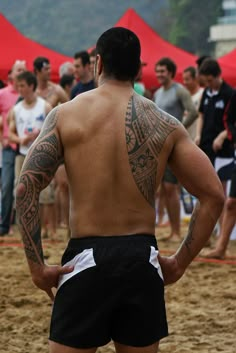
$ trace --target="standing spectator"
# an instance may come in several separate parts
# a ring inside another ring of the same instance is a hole
[[[227,137],[225,140],[226,132],[223,119],[225,111],[234,90],[221,78],[221,68],[216,60],[209,58],[204,61],[200,68],[199,72],[205,79],[207,86],[204,91],[202,97],[199,109],[199,118],[197,126],[197,133],[195,141],[198,146],[205,152],[214,166],[215,164],[216,157],[227,158],[233,158],[234,154],[233,146],[231,142]]]
[[[64,62],[64,63],[60,65],[59,70],[59,75],[60,79],[65,75],[74,75],[74,67],[73,63],[72,63],[68,61],[69,62]]]
[[[203,55],[197,58],[199,59],[196,60],[197,68],[197,75],[198,81],[200,86],[204,88],[207,86],[206,81],[206,80],[205,76],[200,74],[199,71],[200,67],[205,60],[211,58],[211,57],[207,55]]]
[[[60,78],[60,86],[63,88],[67,95],[68,99],[70,98],[71,94],[71,92],[76,83],[73,75],[65,74]]]
[[[63,103],[68,101],[68,98],[61,86],[50,81],[50,76],[51,70],[50,63],[48,59],[44,57],[38,57],[33,61],[34,70],[37,80],[37,94],[49,102],[52,107],[56,107],[59,103]]]
[[[225,210],[223,214],[221,227],[220,234],[215,245],[215,248],[205,254],[206,258],[211,258],[224,259],[226,255],[226,252],[232,231],[235,225],[236,219],[236,164],[234,164],[234,168],[231,175],[231,183],[230,188],[229,195],[226,200],[225,206]],[[236,92],[234,92],[230,101],[228,108],[228,110],[225,115],[225,124],[227,129],[227,133],[224,138],[228,138],[236,144]]]
[[[16,151],[16,144],[10,143],[9,138],[9,133],[7,117],[10,110],[16,102],[19,96],[17,89],[17,76],[21,73],[26,70],[26,66],[25,61],[21,61],[17,60],[14,64],[12,68],[10,77],[10,81],[6,87],[0,90],[0,114],[2,117],[3,134],[2,141],[3,150],[2,148],[2,179],[1,202],[1,213],[0,236],[7,235],[10,229],[11,218],[12,212],[13,198],[14,180],[14,170]]]
[[[193,102],[197,111],[198,111],[203,91],[203,89],[199,84],[196,67],[195,68],[191,66],[185,69],[183,73],[183,83],[185,87],[186,87],[190,94]],[[197,118],[187,129],[187,130],[193,141],[195,140],[197,128]]]
[[[90,90],[94,88],[95,88],[94,80],[93,77],[93,73],[91,72],[90,57],[87,51],[82,51],[80,52],[75,53],[74,58],[75,76],[79,81],[72,90],[71,95],[71,99],[72,99],[79,94]]]
[[[37,94],[46,100],[53,107],[57,106],[58,104],[66,102],[69,100],[67,95],[61,86],[54,83],[50,81],[50,74],[51,70],[50,63],[48,59],[44,57],[38,57],[33,61],[34,69],[37,79],[38,86],[37,87]],[[52,218],[50,221],[56,220],[56,214],[57,209],[60,209],[59,200],[58,194],[60,189],[68,188],[67,180],[64,166],[62,163],[59,167],[54,180],[42,191],[40,196],[41,206],[44,215],[46,212],[47,208],[52,206],[54,202],[54,213]],[[56,221],[51,226],[54,230],[56,227]],[[63,209],[67,209],[69,200],[66,205],[67,206],[63,206]]]
[[[94,71],[96,59],[96,50],[95,48],[89,53],[90,63],[90,68],[93,78],[94,76]]]
[[[19,95],[24,98],[13,107],[9,114],[9,120],[10,124],[9,129],[9,135],[10,141],[19,145],[19,152],[15,159],[15,185],[17,184],[18,178],[26,155],[33,141],[37,138],[47,114],[48,114],[52,107],[42,98],[36,95],[37,81],[35,75],[29,71],[25,71],[17,77]],[[48,219],[51,221],[53,214],[49,205],[46,210]],[[43,223],[45,217],[42,217],[42,224],[45,228],[44,221]],[[48,226],[50,226],[54,222],[49,222]],[[51,233],[55,232],[54,228]]]
[[[230,179],[232,171],[234,158],[234,150],[232,142],[227,137],[227,132],[224,123],[224,115],[231,97],[233,93],[233,89],[221,78],[221,68],[216,60],[208,58],[201,65],[199,72],[205,79],[207,86],[204,91],[202,97],[199,110],[200,111],[197,127],[197,133],[195,142],[206,154],[215,168],[218,174],[226,195],[226,182]],[[219,220],[220,225],[221,225],[224,215],[224,210]]]
[[[163,58],[157,62],[155,68],[157,78],[161,86],[154,94],[154,100],[158,107],[171,115],[175,116],[178,120],[182,122],[185,111],[187,114],[184,120],[184,125],[187,129],[197,117],[197,112],[192,101],[190,94],[182,85],[174,81],[174,79],[176,72],[176,64],[169,58]],[[171,233],[167,239],[178,240],[180,239],[180,200],[178,180],[177,179],[169,167],[167,167],[163,179],[161,187],[163,188],[163,194],[165,198],[166,206],[171,229]]]

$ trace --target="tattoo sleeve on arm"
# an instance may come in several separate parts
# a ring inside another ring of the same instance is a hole
[[[40,135],[30,149],[24,163],[17,188],[16,197],[16,207],[20,229],[25,248],[26,257],[29,262],[33,262],[39,265],[43,263],[43,254],[41,240],[41,231],[39,205],[39,194],[51,181],[62,159],[62,148],[59,139],[55,130],[58,116],[58,108],[55,108],[47,117]]]

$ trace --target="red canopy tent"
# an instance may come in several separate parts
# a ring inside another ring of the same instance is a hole
[[[51,75],[51,79],[54,81],[58,81],[59,77],[58,72],[59,67],[63,62],[68,61],[72,61],[72,58],[61,54],[54,51],[26,37],[22,34],[0,13],[0,31],[1,35],[0,44],[1,51],[0,66],[0,79],[5,80],[9,71],[16,60],[25,60],[27,64],[27,68],[32,71],[32,64],[34,60],[37,56],[43,56],[47,57],[50,61],[52,70]]]
[[[235,87],[236,87],[236,49],[233,50],[225,55],[217,59],[222,69],[222,74],[225,80],[231,85]]]
[[[141,53],[142,61],[146,62],[148,66],[144,66],[143,71],[143,80],[147,88],[152,88],[158,86],[158,82],[155,75],[154,68],[157,61],[163,57],[169,57],[174,60],[177,65],[177,73],[175,79],[178,81],[182,81],[182,73],[185,68],[189,66],[196,66],[195,60],[196,62],[197,57],[175,46],[161,38],[133,9],[128,9],[125,13],[115,25],[117,28],[118,26],[127,28],[133,31],[138,37],[141,43]]]

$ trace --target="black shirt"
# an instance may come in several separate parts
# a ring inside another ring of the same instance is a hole
[[[95,85],[94,80],[92,80],[87,83],[78,82],[73,88],[71,92],[71,99],[72,99],[78,95],[87,91],[91,90],[95,88]]]
[[[228,132],[228,138],[234,142],[235,144],[236,142],[236,92],[235,90],[229,102],[227,111],[225,115],[225,126]]]
[[[220,90],[216,93],[212,93],[207,87],[203,93],[200,105],[199,110],[203,115],[203,125],[200,144],[200,148],[206,153],[211,160],[216,156],[224,158],[228,158],[233,156],[233,146],[229,139],[225,140],[221,150],[217,151],[217,153],[213,152],[212,146],[214,139],[225,129],[224,122],[224,114],[230,99],[233,93],[233,88],[223,81],[221,85]]]

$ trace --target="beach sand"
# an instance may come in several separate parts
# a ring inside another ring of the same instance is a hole
[[[231,263],[217,262],[210,263],[201,261],[194,261],[179,282],[166,288],[166,303],[169,326],[169,336],[161,341],[159,352],[164,353],[189,353],[193,352],[204,353],[214,353],[218,352],[231,353],[236,353],[236,261]],[[31,281],[23,250],[20,240],[19,234],[15,231],[14,235],[0,242],[0,255],[1,259],[0,268],[0,353],[48,353],[48,336],[51,308],[52,304],[46,294],[34,287]],[[48,263],[53,264],[59,263],[62,254],[66,245],[66,232],[60,229],[57,243],[44,242],[45,254],[48,258]],[[159,241],[160,251],[164,254],[171,254],[179,245],[175,243]],[[114,352],[114,347],[112,343],[98,349],[98,353],[109,353]],[[169,232],[168,228],[159,228],[157,238],[161,237]],[[236,256],[236,244],[233,240],[230,245],[231,252]],[[182,229],[183,234],[187,231],[184,225]]]

